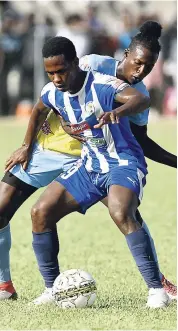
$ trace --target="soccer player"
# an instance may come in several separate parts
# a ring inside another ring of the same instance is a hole
[[[39,187],[48,184],[61,170],[56,168],[56,162],[62,162],[63,165],[66,162],[73,162],[70,157],[63,162],[61,155],[55,155],[58,153],[46,153],[45,154],[40,146],[36,146],[34,151],[32,160],[30,162],[30,166],[25,173],[23,169],[18,166],[13,169],[14,176],[7,174],[3,180],[3,191],[1,188],[1,196],[5,196],[4,202],[4,206],[2,206],[3,213],[1,217],[1,221],[9,221],[15,211],[11,210],[10,206],[14,208],[13,201],[11,203],[11,197],[16,203],[16,210],[23,202],[23,201]],[[43,133],[39,134],[38,141],[45,149],[47,148],[53,150],[65,152],[69,154],[72,154],[79,155],[79,148],[76,154],[77,148],[65,149],[58,142],[58,140],[64,142],[65,133],[56,134],[58,131],[58,125],[55,114],[51,114],[43,127]],[[10,281],[10,276],[8,271],[6,277],[9,281],[5,282],[3,277],[2,284],[1,298],[10,296],[12,291],[14,295],[14,290]],[[103,68],[107,69],[107,57],[99,57],[95,56],[97,61],[101,63],[101,59],[103,62]],[[175,293],[175,289],[170,283],[166,282],[167,290],[172,293]],[[6,234],[10,242],[10,232],[9,227],[6,227],[6,231],[2,231],[2,236]],[[113,64],[111,67],[111,57],[110,59],[108,69],[112,67],[116,68],[116,62],[112,58]],[[141,114],[137,114],[133,119],[135,122],[137,117],[139,118]],[[38,170],[33,168],[33,164],[38,166]],[[9,254],[10,247],[5,247]],[[4,259],[8,260],[8,256],[6,253]],[[76,141],[73,141],[72,146],[75,146]],[[140,41],[144,40],[143,34]],[[52,123],[51,129],[48,124]],[[13,155],[13,161],[16,159]],[[128,61],[127,67],[129,67],[129,63]],[[68,144],[69,142],[69,136],[68,138]],[[4,182],[8,183],[10,184],[5,184]],[[93,60],[93,54],[92,57],[92,62]],[[26,183],[30,185],[25,185]],[[7,261],[5,264],[7,266]],[[63,145],[67,146],[67,144]],[[8,268],[4,269],[8,270]]]
[[[142,150],[131,132],[127,115],[142,111],[149,105],[149,98],[144,96],[124,82],[109,76],[90,71],[86,73],[79,68],[74,45],[64,37],[56,37],[51,39],[44,45],[43,50],[44,65],[51,82],[44,87],[41,94],[41,98],[30,119],[24,142],[30,149],[38,126],[41,113],[46,107],[55,109],[74,128],[77,133],[82,132],[86,140],[82,150],[82,161],[60,176],[50,184],[32,210],[33,232],[33,246],[41,273],[47,286],[53,284],[58,266],[57,256],[59,250],[54,246],[53,231],[59,219],[75,210],[85,213],[88,208],[108,195],[108,206],[110,214],[117,226],[125,236],[130,250],[141,273],[149,289],[148,307],[165,307],[169,302],[169,298],[162,286],[157,263],[154,258],[149,238],[144,230],[136,220],[136,212],[138,205],[141,200],[147,172],[146,165]],[[150,71],[158,57],[157,53],[147,52],[146,56]],[[136,72],[137,76],[144,78],[143,69]],[[43,265],[45,255],[45,260],[48,265],[48,269]],[[140,49],[136,46],[136,52],[140,53]],[[129,83],[133,76],[128,76]],[[159,44],[155,37],[154,42]]]

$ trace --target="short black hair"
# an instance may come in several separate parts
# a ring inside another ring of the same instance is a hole
[[[158,22],[152,21],[147,21],[140,27],[139,31],[140,32],[133,37],[131,43],[129,47],[131,51],[135,48],[140,45],[148,49],[153,53],[159,54],[160,50],[161,50],[161,46],[158,39],[160,38],[161,34],[162,27]]]
[[[67,38],[60,36],[56,36],[58,37],[53,37],[47,40],[43,46],[42,50],[42,54],[44,58],[46,58],[60,55],[64,55],[66,61],[71,62],[77,57],[75,56],[77,56],[75,47],[71,40],[70,40]]]

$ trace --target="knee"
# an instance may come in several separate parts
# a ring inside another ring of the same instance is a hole
[[[134,212],[132,209],[124,205],[118,205],[110,207],[109,211],[112,218],[117,226],[124,235],[126,235],[133,232],[138,230],[141,226],[140,225],[136,220]]]
[[[118,207],[111,207],[109,211],[110,211],[110,214],[112,218],[116,224],[119,228],[123,228],[122,227],[126,222],[127,224],[128,217],[128,213],[126,209],[127,208],[125,208],[121,206],[120,207],[116,206]]]
[[[43,232],[47,230],[48,226],[48,212],[47,207],[45,202],[39,202],[41,203],[37,203],[32,207],[31,211],[32,227],[33,232]]]

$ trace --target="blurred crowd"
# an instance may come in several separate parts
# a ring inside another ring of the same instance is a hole
[[[66,37],[73,41],[77,51],[78,57],[92,53],[112,56],[118,59],[122,58],[124,49],[128,47],[132,37],[138,32],[138,28],[145,20],[155,20],[160,22],[163,27],[163,31],[161,39],[162,51],[155,67],[145,80],[145,83],[150,93],[153,108],[160,113],[167,114],[176,114],[176,86],[177,78],[176,74],[177,50],[177,22],[176,13],[171,22],[165,24],[158,13],[148,13],[143,8],[147,2],[143,5],[142,1],[137,1],[137,13],[134,15],[128,4],[119,8],[115,1],[105,3],[105,12],[108,4],[108,12],[110,15],[106,23],[100,14],[102,7],[102,2],[98,1],[94,2],[88,2],[85,12],[80,10],[79,2],[76,2],[75,10],[70,11],[66,11],[61,0],[53,2],[54,8],[54,17],[48,6],[43,7],[43,14],[40,10],[40,6],[39,2],[32,1],[34,8],[29,12],[24,12],[14,5],[15,1],[0,1],[0,79],[1,83],[0,92],[0,116],[7,115],[12,115],[19,111],[21,105],[25,106],[30,109],[33,103],[38,96],[41,89],[47,81],[47,77],[44,73],[42,62],[41,51],[42,46],[46,39],[52,36],[61,35]],[[52,8],[52,2],[48,1],[48,5]]]

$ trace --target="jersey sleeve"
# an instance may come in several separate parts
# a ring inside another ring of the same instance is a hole
[[[86,71],[93,70],[91,64],[91,60],[88,55],[87,55],[83,56],[83,57],[79,59],[79,66],[82,70]]]
[[[52,87],[51,83],[47,83],[49,84],[46,84],[43,88],[41,92],[41,98],[44,105],[49,108],[53,108],[53,106],[50,100],[51,88]]]
[[[139,126],[143,126],[148,124],[149,111],[149,107],[147,110],[146,108],[143,112],[133,115],[129,116],[129,121]],[[139,92],[147,96],[149,96],[149,93],[145,86],[143,82],[140,82],[140,83],[131,86],[135,88],[139,91]]]
[[[82,70],[87,71],[91,70],[94,71],[111,76],[115,76],[116,75],[116,71],[117,61],[113,58],[109,56],[104,56],[95,54],[91,54],[89,55],[83,56],[79,61],[79,65]]]
[[[114,105],[116,105],[115,96],[118,93],[122,91],[127,87],[130,87],[130,85],[118,79],[114,78],[110,76],[103,75],[103,83],[99,82],[95,84],[95,88],[96,92],[100,105],[101,105],[104,112],[108,112],[114,109],[115,108]]]

